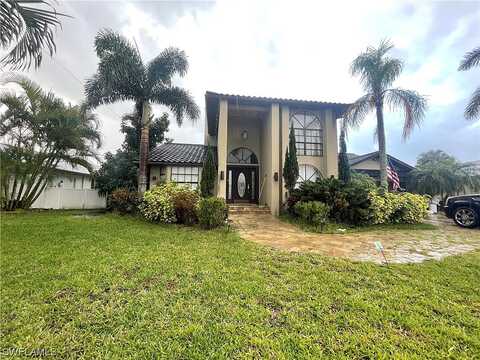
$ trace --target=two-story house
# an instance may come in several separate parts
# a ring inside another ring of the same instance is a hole
[[[313,180],[319,177],[338,176],[337,120],[347,108],[349,104],[221,94],[207,91],[205,96],[206,118],[204,144],[189,144],[165,143],[151,150],[149,158],[149,182],[150,186],[162,181],[174,181],[197,186],[201,176],[201,169],[208,146],[212,146],[215,150],[218,171],[215,191],[218,197],[224,198],[230,203],[239,203],[246,202],[267,205],[270,209],[272,214],[277,215],[286,199],[286,193],[282,173],[291,127],[295,133],[297,153],[300,173],[299,182],[306,180]]]

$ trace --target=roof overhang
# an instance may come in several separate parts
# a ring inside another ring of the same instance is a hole
[[[207,118],[209,133],[211,135],[216,135],[218,127],[219,105],[220,99],[226,99],[230,105],[238,105],[254,107],[258,106],[265,107],[275,103],[292,107],[296,107],[308,110],[317,111],[327,109],[331,109],[334,113],[336,118],[340,118],[350,105],[351,104],[345,103],[327,102],[307,100],[302,100],[283,98],[277,98],[250,96],[227,94],[225,94],[207,91],[205,95],[206,114]]]

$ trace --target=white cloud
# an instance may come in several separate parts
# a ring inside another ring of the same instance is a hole
[[[94,73],[97,61],[93,48],[93,36],[101,27],[109,26],[136,41],[145,60],[149,60],[166,47],[175,46],[185,50],[189,58],[190,70],[184,79],[177,79],[178,84],[190,90],[203,110],[205,90],[252,95],[351,102],[363,94],[358,80],[351,77],[348,70],[351,60],[369,45],[376,45],[380,39],[391,38],[396,46],[395,56],[399,56],[406,61],[405,71],[395,85],[413,89],[430,96],[431,111],[426,119],[427,123],[439,123],[445,119],[436,116],[439,110],[448,109],[468,96],[474,90],[466,85],[469,77],[456,71],[459,59],[467,49],[453,50],[477,22],[480,11],[467,11],[459,17],[448,17],[453,29],[445,34],[432,33],[434,26],[438,26],[438,9],[443,7],[443,3],[382,1],[328,2],[286,1],[221,1],[209,7],[198,7],[196,3],[161,3],[166,13],[151,9],[151,3],[123,1],[85,10],[85,2],[65,2],[65,12],[75,15],[75,19],[64,24],[64,29],[59,34],[58,52],[54,60],[74,73],[80,82],[55,62],[47,60],[35,77],[43,85],[70,99],[81,98],[83,94],[81,81]],[[114,150],[122,141],[118,116],[132,109],[131,104],[125,103],[99,108],[106,150]],[[350,151],[365,152],[375,149],[372,138],[375,121],[371,115],[358,132],[353,132],[350,137]],[[203,142],[204,117],[196,124],[185,123],[181,128],[172,123],[168,136],[182,142]],[[387,113],[388,144],[392,144],[392,148],[414,158],[413,149],[408,146],[401,147],[397,136],[402,120],[400,116]],[[416,133],[419,138],[430,139],[429,133]],[[170,9],[182,5],[186,11],[174,11]],[[154,106],[156,113],[165,110]],[[433,146],[431,142],[425,141],[424,146]],[[94,13],[96,8],[105,13]],[[424,131],[434,131],[426,127]]]

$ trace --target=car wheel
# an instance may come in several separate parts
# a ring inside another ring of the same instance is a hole
[[[475,211],[471,208],[467,207],[460,207],[455,210],[453,218],[456,224],[462,227],[468,228],[472,228],[478,225],[478,216]]]

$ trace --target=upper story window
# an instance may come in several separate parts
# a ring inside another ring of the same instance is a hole
[[[323,156],[323,131],[320,118],[318,114],[306,111],[296,111],[291,113],[290,119],[290,123],[293,127],[296,141],[297,155],[314,156]]]

